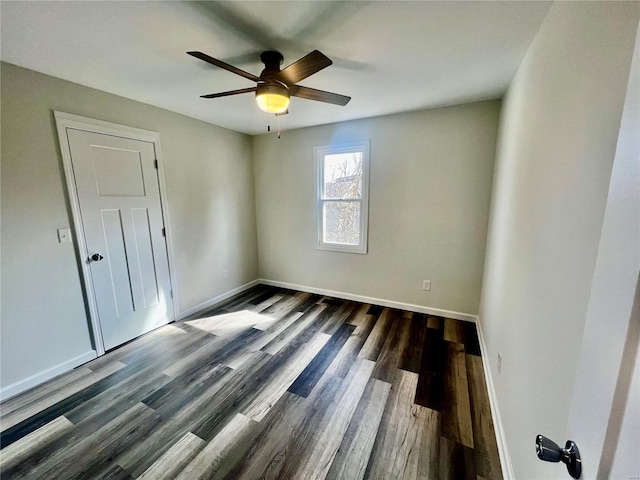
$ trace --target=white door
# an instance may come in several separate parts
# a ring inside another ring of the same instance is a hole
[[[640,78],[640,29],[639,25],[613,165],[586,320],[582,336],[582,343],[568,422],[567,437],[577,442],[582,459],[583,479],[640,478],[640,452],[634,451],[640,443],[640,426],[639,417],[640,394],[633,379],[640,338]],[[636,422],[624,424],[625,420]]]
[[[116,136],[72,129],[66,130],[87,255],[86,261],[89,265],[91,285],[86,286],[93,290],[104,348],[110,349],[173,320],[171,288],[155,157],[154,143]]]

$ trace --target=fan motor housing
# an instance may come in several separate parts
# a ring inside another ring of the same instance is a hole
[[[284,59],[281,53],[276,51],[266,51],[261,54],[261,61],[266,65],[260,76],[261,79],[265,79],[280,72],[280,65],[282,65]]]

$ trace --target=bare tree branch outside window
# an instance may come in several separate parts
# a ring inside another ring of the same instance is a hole
[[[324,168],[323,191],[325,200],[323,204],[324,242],[357,245],[360,240],[360,222],[363,173],[363,152],[351,152],[349,153],[333,154],[324,156]]]

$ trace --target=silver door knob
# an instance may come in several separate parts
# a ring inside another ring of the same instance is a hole
[[[90,260],[97,261],[101,261],[104,257],[101,255],[97,253],[94,253],[90,258]]]

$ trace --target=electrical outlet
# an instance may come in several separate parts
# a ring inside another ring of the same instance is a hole
[[[423,280],[422,289],[426,291],[430,291],[431,289],[431,281],[429,280]]]
[[[69,228],[62,228],[57,230],[59,243],[71,243],[71,233]]]
[[[224,279],[228,278],[228,270],[223,270],[223,278],[226,278]]]
[[[501,373],[502,363],[503,358],[501,352],[499,352],[498,355],[497,363],[497,367],[498,373]]]

